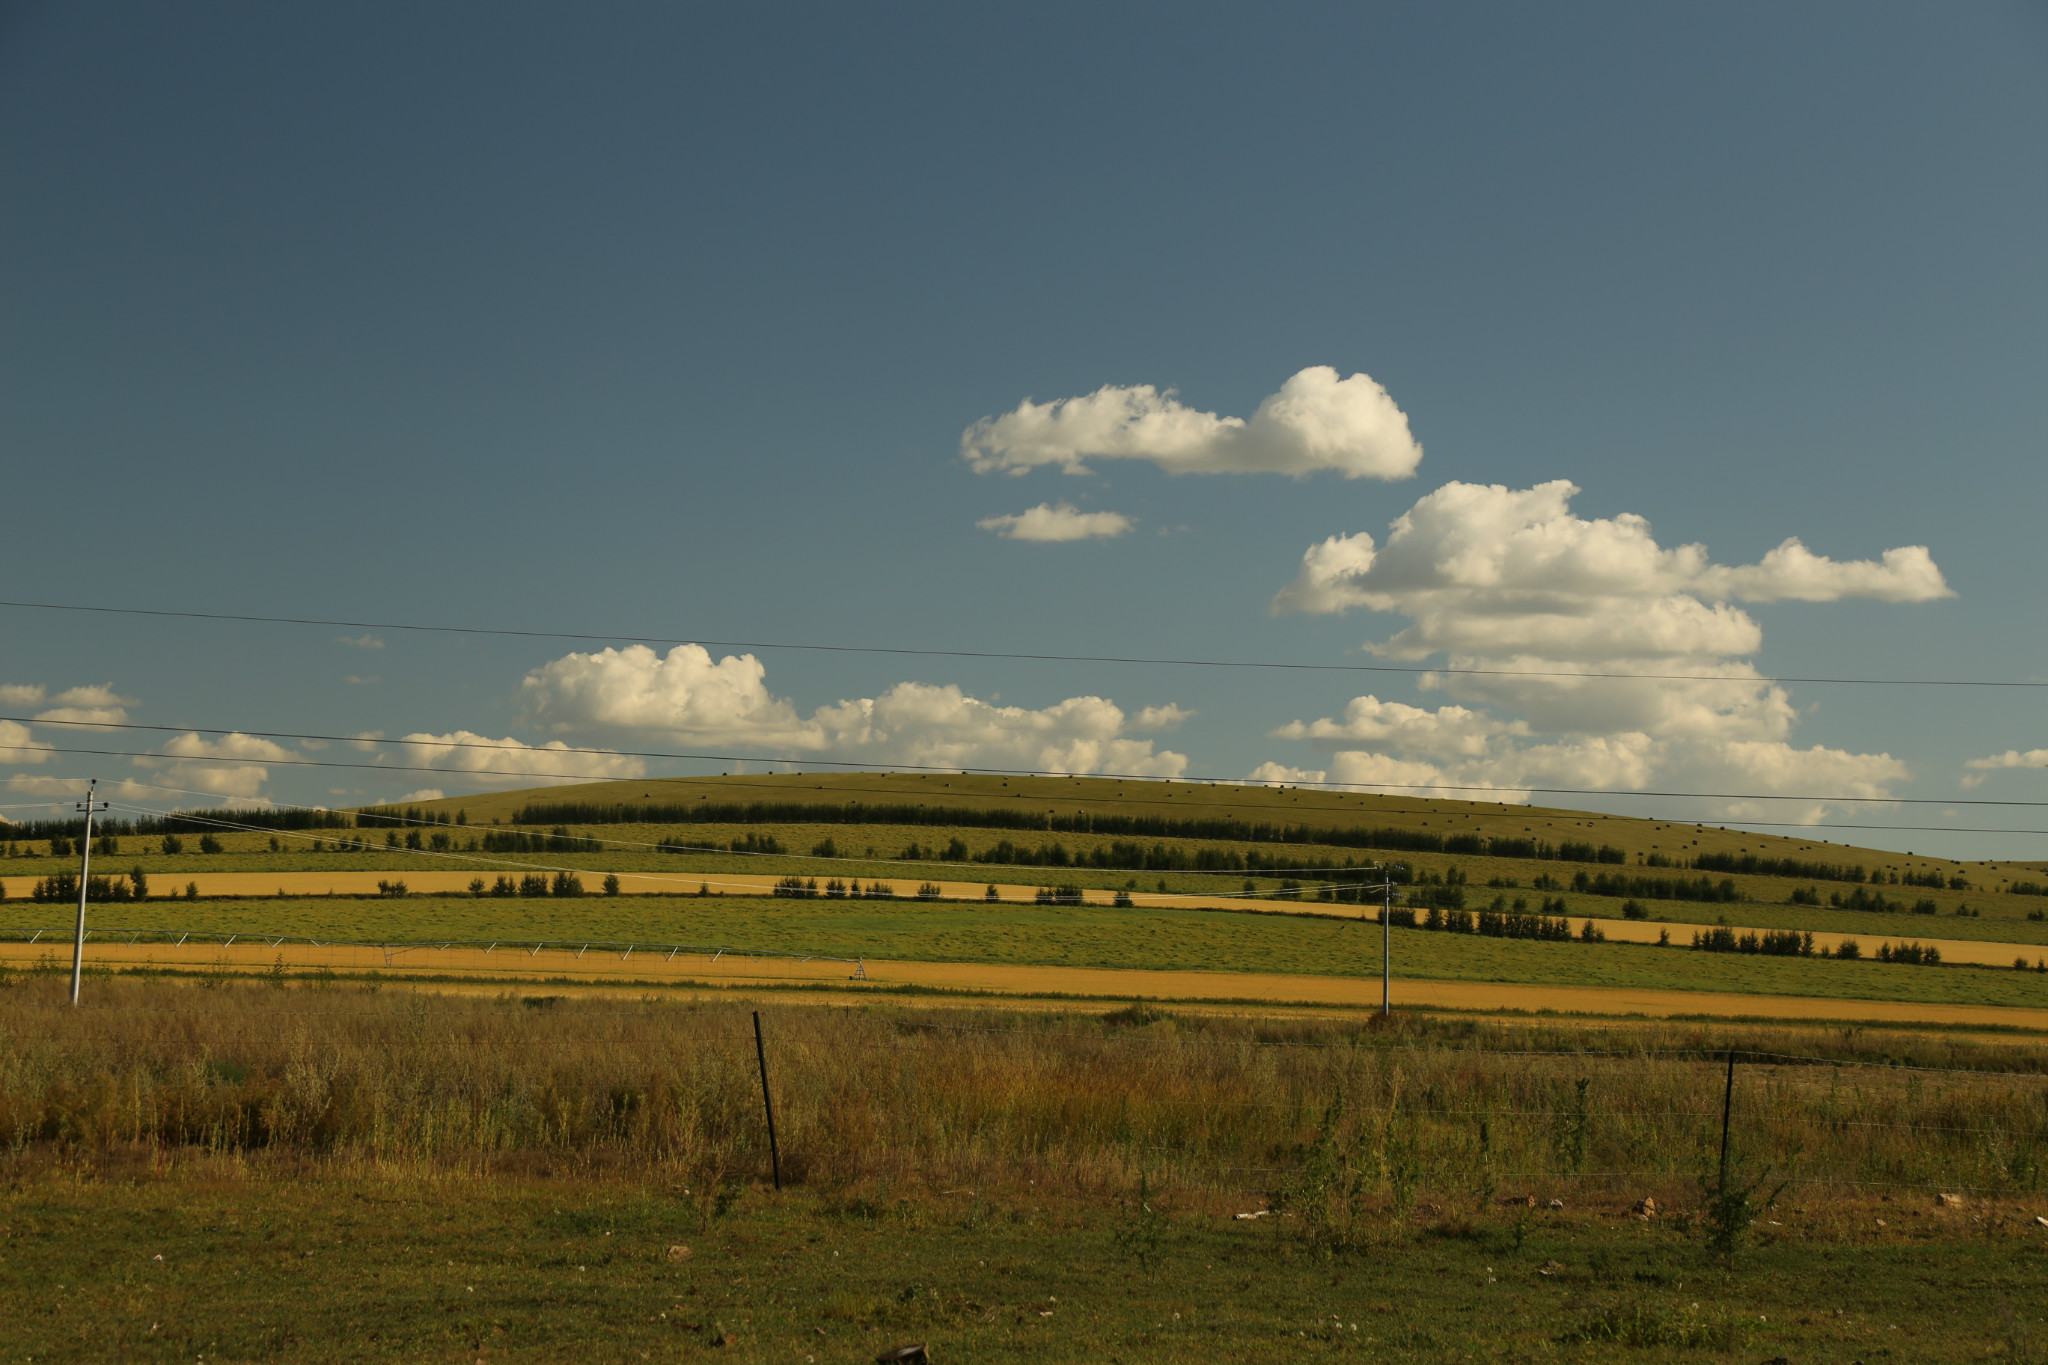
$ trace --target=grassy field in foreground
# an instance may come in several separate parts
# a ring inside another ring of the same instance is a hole
[[[96,922],[103,926],[279,933],[338,939],[636,940],[792,950],[836,956],[1065,966],[1373,976],[1379,971],[1380,941],[1375,927],[1352,920],[1194,911],[1005,904],[993,911],[971,903],[877,902],[815,899],[584,896],[579,898],[300,898],[199,902],[151,902],[107,908]],[[1394,935],[1396,970],[1405,977],[1714,991],[1990,1005],[2048,1006],[2048,973],[1707,953],[1683,947],[1513,940],[1396,928]]]
[[[8,1359],[91,1361],[351,1361],[388,1355],[435,1362],[601,1360],[867,1361],[895,1342],[927,1342],[934,1361],[1198,1362],[1299,1360],[1718,1361],[2035,1361],[2048,1341],[2039,1288],[2048,1273],[2048,1233],[1870,1200],[1776,1211],[1765,1241],[1724,1271],[1696,1239],[1610,1211],[1427,1214],[1364,1254],[1322,1255],[1298,1244],[1288,1223],[1228,1216],[1260,1205],[1152,1194],[1147,1216],[1127,1191],[1083,1198],[1024,1190],[935,1192],[907,1185],[827,1194],[747,1189],[706,1226],[683,1188],[571,1178],[449,1182],[389,1175],[293,1182],[224,1176],[104,1182],[18,1177],[0,1198],[0,1294],[9,1305],[0,1335]]]
[[[1384,1022],[1115,1011],[761,1006],[786,1190],[773,1191],[749,1003],[437,994],[385,984],[102,981],[76,1010],[57,979],[33,978],[0,993],[0,1348],[7,1357],[64,1360],[619,1360],[866,1361],[893,1341],[925,1340],[937,1361],[1503,1360],[2022,1359],[2048,1335],[2038,1291],[2048,1267],[2048,1057],[2037,1043],[1896,1030],[1400,1018]],[[1746,1053],[1733,1089],[1733,1190],[1772,1172],[1720,1248],[1701,1178],[1716,1169],[1726,1046]]]

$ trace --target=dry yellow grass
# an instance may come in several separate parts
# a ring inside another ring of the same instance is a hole
[[[839,960],[617,952],[598,947],[497,948],[269,942],[253,936],[225,946],[215,942],[96,944],[88,948],[88,966],[107,971],[166,969],[226,975],[277,971],[489,980],[664,985],[706,983],[730,990],[806,987],[884,992],[904,988],[1111,1000],[1226,1001],[1374,1008],[1381,1002],[1381,984],[1372,978],[1256,973],[1049,967],[1028,965],[867,960],[856,965]],[[2048,1030],[2048,1010],[1953,1003],[1926,1003],[1589,986],[1576,987],[1412,979],[1396,976],[1392,998],[1399,1009],[1552,1012],[1613,1016],[1813,1019]],[[69,944],[0,944],[0,965],[69,971]]]

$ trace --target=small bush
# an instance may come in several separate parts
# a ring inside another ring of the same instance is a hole
[[[1558,1339],[1565,1344],[1613,1344],[1637,1347],[1667,1347],[1729,1351],[1739,1348],[1747,1337],[1748,1325],[1737,1318],[1711,1322],[1702,1319],[1689,1310],[1674,1318],[1665,1316],[1656,1309],[1638,1302],[1601,1310]]]

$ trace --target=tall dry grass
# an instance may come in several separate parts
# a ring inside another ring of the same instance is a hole
[[[1670,1188],[1716,1166],[1724,1073],[1714,1048],[1826,1055],[1845,1065],[1746,1062],[1738,1067],[1732,1138],[1741,1169],[1841,1185],[2009,1191],[2038,1188],[2048,1152],[2048,1054],[2026,1046],[1836,1031],[1395,1020],[1390,1024],[1159,1015],[1140,1006],[1108,1015],[968,1008],[762,1006],[786,1179],[832,1188],[881,1179],[981,1188],[1007,1183],[1129,1189],[1142,1178],[1188,1190],[1293,1192],[1381,1204]],[[769,1161],[750,1009],[740,1003],[454,994],[382,985],[111,979],[89,982],[89,1008],[69,1009],[63,980],[31,975],[0,990],[0,1143],[11,1160],[174,1166],[202,1155],[301,1168],[430,1167],[454,1173],[635,1172],[701,1182],[765,1177]]]

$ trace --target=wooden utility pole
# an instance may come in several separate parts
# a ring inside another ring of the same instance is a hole
[[[78,890],[79,894],[74,945],[74,957],[71,984],[71,1003],[75,1008],[80,1002],[82,975],[82,956],[86,930],[86,908],[89,883],[89,864],[94,813],[108,809],[107,803],[95,801],[97,778],[90,780],[86,799],[75,807],[84,814],[83,835],[80,842],[81,862]]]

